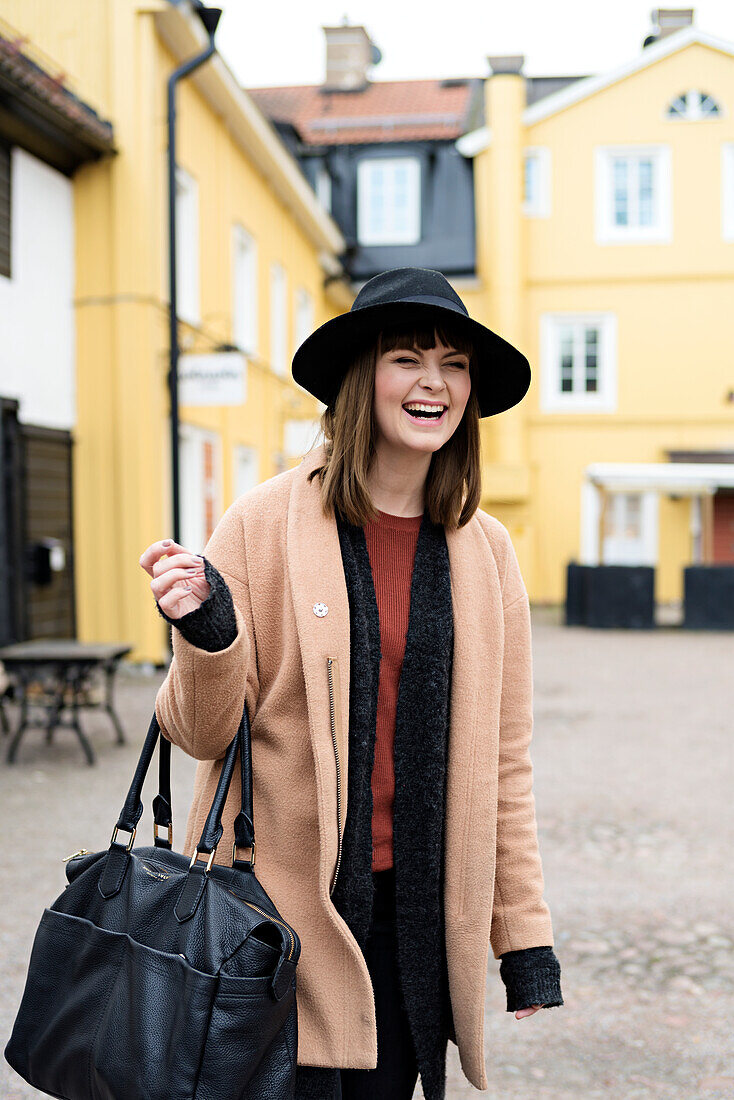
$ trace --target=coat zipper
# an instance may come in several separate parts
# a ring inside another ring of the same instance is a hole
[[[340,867],[342,855],[341,793],[341,770],[336,732],[335,708],[332,664],[335,659],[328,656],[327,661],[331,729],[331,733],[336,765],[337,791],[337,812],[338,848],[336,866],[329,895],[333,894]]]

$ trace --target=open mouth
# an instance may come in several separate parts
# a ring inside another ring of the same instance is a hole
[[[413,408],[409,410],[404,404],[402,409],[413,423],[430,424],[434,424],[442,422],[447,411],[447,406],[440,405],[435,407],[435,409],[423,408]]]

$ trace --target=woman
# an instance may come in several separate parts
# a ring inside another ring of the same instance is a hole
[[[408,1100],[420,1073],[425,1100],[444,1100],[446,1041],[455,1041],[465,1075],[479,1090],[489,1088],[482,1051],[486,964],[491,946],[517,1019],[563,1002],[538,847],[529,745],[533,726],[529,601],[507,529],[480,508],[479,419],[515,405],[529,388],[529,365],[518,351],[473,318],[440,272],[403,267],[378,275],[363,286],[349,312],[326,323],[302,344],[293,360],[294,379],[328,405],[321,420],[325,438],[299,465],[243,494],[228,508],[199,558],[169,540],[152,544],[141,558],[162,616],[174,626],[172,664],[155,702],[162,733],[199,760],[184,850],[190,856],[245,701],[251,719],[258,876],[281,913],[299,930],[297,1098]],[[238,791],[230,790],[217,860],[225,863],[232,846]]]

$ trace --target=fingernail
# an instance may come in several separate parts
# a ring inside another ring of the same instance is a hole
[[[163,540],[162,545],[167,546],[171,545],[172,544],[172,540],[168,539],[169,540]]]
[[[189,584],[184,584],[183,586],[184,590],[191,590],[191,585]]]

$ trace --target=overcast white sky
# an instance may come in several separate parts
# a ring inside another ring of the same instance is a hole
[[[372,80],[389,80],[488,75],[488,54],[524,54],[526,75],[587,74],[607,70],[637,55],[652,26],[650,15],[656,5],[642,0],[516,0],[512,4],[495,0],[452,0],[448,3],[427,5],[390,0],[269,0],[219,0],[224,12],[216,36],[218,50],[243,86],[306,84],[321,83],[325,72],[324,25],[340,25],[345,14],[351,24],[362,23],[382,53],[382,61],[371,70]],[[701,30],[734,43],[734,0],[700,0],[694,6],[694,24]],[[436,10],[443,15],[439,23],[427,15]]]

